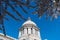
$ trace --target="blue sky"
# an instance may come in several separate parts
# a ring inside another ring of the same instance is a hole
[[[17,5],[17,9],[15,6],[15,8],[23,17],[24,15],[24,18],[28,19],[29,16],[33,22],[34,21],[40,29],[41,36],[42,40],[46,39],[51,40],[60,40],[60,17],[57,18],[59,19],[55,19],[52,21],[50,21],[50,17],[47,21],[45,18],[45,15],[42,16],[42,18],[38,18],[38,15],[37,14],[33,15],[32,12],[35,10],[31,8],[32,9],[27,9],[27,7],[24,7],[27,12],[28,10],[28,14],[25,14],[21,8]],[[6,32],[6,34],[15,38],[18,38],[19,33],[19,29],[25,21],[18,16],[8,5],[8,9],[7,10],[13,15],[17,18],[22,19],[18,21],[13,19],[12,17],[6,14],[5,18],[6,16],[9,20],[9,21],[4,19],[4,24]]]
[[[41,35],[42,40],[43,39],[47,38],[49,40],[59,40],[60,39],[59,35],[60,37],[60,16],[59,18],[52,21],[49,20],[51,19],[46,20],[45,18],[45,14],[42,18],[39,19],[37,15],[34,15],[30,12],[31,10],[28,11],[28,14],[23,13],[19,8],[18,11],[19,9],[19,13],[21,11],[21,15],[23,15],[27,20],[29,16],[33,22],[34,21],[40,29]],[[4,22],[7,35],[11,36],[15,38],[18,38],[19,30],[18,30],[22,25],[25,21],[20,18],[22,20],[18,21],[14,20],[14,19],[7,15],[5,16],[10,20],[8,21],[4,19],[5,21]],[[16,15],[13,11],[12,13],[13,15],[19,18],[18,15]],[[9,10],[11,11],[10,8]]]

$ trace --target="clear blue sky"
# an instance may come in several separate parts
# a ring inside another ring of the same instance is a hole
[[[45,15],[43,15],[43,17],[39,19],[37,14],[33,15],[32,12],[35,10],[31,8],[32,9],[26,9],[28,8],[24,7],[27,12],[28,10],[28,14],[25,14],[19,6],[17,4],[17,8],[15,7],[16,10],[23,16],[25,16],[23,17],[27,19],[28,17],[32,18],[30,19],[35,22],[40,29],[41,36],[42,40],[44,40],[46,38],[49,40],[60,40],[60,17],[57,19],[52,20],[54,21],[50,21],[50,17],[47,21],[45,18]],[[8,21],[4,19],[4,25],[6,30],[6,34],[15,38],[18,38],[19,32],[19,30],[18,30],[22,25],[25,21],[18,16],[9,6],[7,10],[13,15],[17,18],[22,19],[19,21],[17,21],[13,19],[13,18],[8,15],[5,16],[10,20]]]

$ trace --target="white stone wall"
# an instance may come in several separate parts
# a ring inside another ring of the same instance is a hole
[[[28,40],[32,40],[36,39],[37,40],[41,40],[41,38],[40,38],[36,35],[31,35],[33,34],[29,35],[25,35],[19,38],[18,40],[24,40],[22,39]]]

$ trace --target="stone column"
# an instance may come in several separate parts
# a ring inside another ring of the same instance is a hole
[[[33,33],[35,36],[35,29],[33,27]]]
[[[24,34],[27,34],[27,28],[24,28]]]
[[[38,31],[36,30],[35,29],[35,34],[38,35]]]
[[[19,30],[19,39],[21,36],[21,32]]]
[[[28,34],[31,34],[31,28],[28,28]]]
[[[38,35],[40,38],[40,32],[38,30]]]

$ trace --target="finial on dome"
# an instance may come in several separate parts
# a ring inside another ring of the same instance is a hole
[[[23,25],[28,24],[32,24],[36,26],[36,24],[32,21],[30,17],[29,16],[27,21],[23,23]]]
[[[30,16],[29,18],[28,16],[28,20],[31,20]]]

